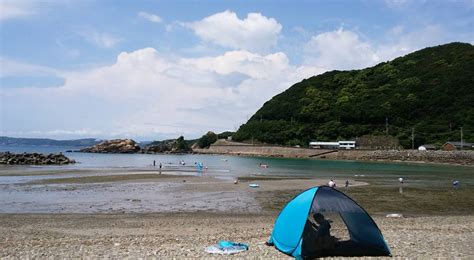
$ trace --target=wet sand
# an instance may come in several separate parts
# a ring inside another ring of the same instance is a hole
[[[199,211],[229,213],[260,213],[269,209],[281,209],[285,202],[298,192],[311,187],[324,184],[327,180],[319,179],[293,179],[277,177],[252,176],[242,177],[236,185],[234,178],[216,178],[205,173],[170,171],[133,170],[111,169],[99,171],[87,170],[70,171],[66,170],[51,171],[50,176],[44,171],[30,172],[29,175],[20,171],[2,171],[2,180],[5,184],[0,184],[0,213],[130,213],[169,212],[195,212]],[[254,189],[249,187],[249,183],[258,183],[261,187]],[[353,185],[364,185],[364,182],[354,182]],[[279,199],[271,199],[275,196]]]
[[[236,185],[233,179],[220,179],[207,176],[197,176],[184,172],[157,173],[136,170],[121,172],[109,171],[103,176],[90,175],[91,172],[75,173],[79,176],[36,180],[16,185],[2,185],[4,194],[28,194],[38,200],[38,204],[15,205],[26,212],[45,212],[41,214],[0,214],[0,258],[44,258],[48,257],[67,258],[141,258],[148,257],[171,258],[200,258],[219,257],[205,253],[204,248],[222,239],[248,243],[251,249],[230,258],[289,258],[274,248],[264,244],[270,235],[276,217],[283,206],[294,196],[303,190],[324,183],[328,180],[316,179],[296,179],[254,176],[242,177]],[[426,193],[430,190],[407,186],[402,195],[395,186],[393,191],[368,180],[351,180],[351,186],[347,192],[371,213],[387,241],[395,257],[410,258],[473,258],[472,248],[474,244],[474,217],[472,203],[472,189],[462,189],[445,193]],[[403,211],[404,204],[418,201],[426,195],[433,196],[431,204],[423,200],[410,206],[408,211]],[[385,218],[386,212],[403,213],[407,218]],[[456,211],[456,206],[451,206],[450,211],[443,212],[440,208],[456,203],[467,208]],[[249,183],[258,183],[261,187],[254,189],[249,187]],[[13,208],[3,207],[1,212],[14,212]],[[437,202],[441,196],[448,198]],[[393,196],[397,196],[397,202],[393,202]],[[337,184],[345,181],[336,179]],[[54,198],[58,201],[47,201]]]

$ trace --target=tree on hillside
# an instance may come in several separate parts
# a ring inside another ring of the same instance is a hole
[[[185,140],[183,136],[180,136],[175,142],[174,147],[176,151],[183,151],[181,152],[189,151],[190,149],[190,148]]]
[[[204,148],[209,148],[209,146],[213,143],[217,141],[217,135],[213,132],[209,131],[199,139],[198,138],[197,144],[201,149]]]

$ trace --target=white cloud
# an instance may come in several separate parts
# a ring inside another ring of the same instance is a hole
[[[326,32],[313,36],[306,44],[304,50],[305,54],[304,63],[309,66],[314,66],[324,68],[328,70],[343,70],[358,69],[372,66],[378,63],[388,61],[426,47],[442,44],[452,41],[469,41],[469,36],[451,35],[440,26],[431,25],[415,30],[407,32],[403,26],[398,25],[390,29],[385,36],[385,41],[377,43],[362,40],[357,32],[352,31],[341,28],[335,31]]]
[[[122,39],[107,33],[101,33],[93,31],[89,31],[87,32],[83,32],[79,33],[84,39],[93,44],[99,47],[104,48],[112,48],[118,43],[122,40]]]
[[[17,76],[44,76],[59,75],[60,71],[48,67],[42,66],[29,64],[16,61],[1,57],[0,58],[0,77]]]
[[[209,42],[225,47],[254,51],[259,50],[267,50],[276,45],[278,37],[282,27],[275,19],[266,17],[259,13],[249,13],[246,18],[242,20],[237,17],[236,13],[227,10],[223,12],[212,15],[196,22],[185,24],[185,26],[194,30],[195,34],[203,40]]]
[[[2,94],[10,112],[5,114],[4,119],[7,133],[38,131],[50,137],[54,134],[64,137],[84,136],[85,132],[96,133],[100,138],[119,137],[136,137],[148,139],[170,138],[184,135],[189,138],[198,137],[209,130],[218,131],[233,130],[241,124],[265,102],[291,85],[305,78],[324,71],[320,68],[310,67],[297,67],[290,65],[287,56],[282,53],[262,55],[245,51],[230,51],[218,56],[197,58],[165,58],[153,48],[147,48],[129,52],[124,52],[118,55],[117,60],[114,64],[80,72],[61,73],[65,80],[64,86],[57,88],[40,89],[26,88],[5,90]],[[24,129],[18,119],[29,120],[31,129]],[[82,131],[74,132],[74,129],[95,129],[87,132]],[[63,129],[54,131],[50,129]]]
[[[337,30],[329,32],[325,32],[312,37],[310,41],[306,44],[305,49],[307,56],[305,59],[306,64],[310,64],[331,69],[355,69],[369,66],[379,61],[379,58],[373,49],[370,43],[361,40],[358,34],[354,32],[341,28]]]
[[[160,16],[153,14],[151,14],[143,11],[138,13],[138,16],[151,22],[157,23],[161,23],[162,22],[162,18]]]
[[[11,19],[24,17],[32,15],[36,13],[36,8],[35,3],[26,1],[18,0],[1,0],[0,3],[0,21]]]
[[[230,51],[220,56],[185,60],[186,63],[194,65],[200,69],[213,71],[223,75],[227,75],[238,72],[246,75],[252,78],[269,78],[277,76],[277,74],[286,69],[289,65],[289,61],[285,54],[280,52],[264,56],[246,51]]]
[[[386,36],[387,39],[385,43],[379,44],[377,50],[377,54],[381,59],[383,61],[390,60],[428,46],[433,46],[446,43],[453,40],[453,38],[458,38],[460,36],[452,37],[442,27],[434,25],[430,25],[423,28],[409,32],[404,32],[402,26],[395,26]]]
[[[25,137],[30,138],[33,136],[37,136],[55,138],[62,138],[59,136],[72,136],[75,138],[100,136],[104,134],[103,132],[95,130],[87,129],[71,129],[67,130],[63,129],[48,130],[16,131],[4,131],[0,129],[0,135],[6,136]]]

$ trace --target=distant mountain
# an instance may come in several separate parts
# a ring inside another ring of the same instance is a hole
[[[344,71],[333,71],[312,77],[294,85],[282,93],[277,95],[263,105],[246,123],[242,125],[232,139],[238,141],[251,140],[274,144],[307,146],[309,141],[314,140],[324,141],[349,139],[366,135],[382,136],[387,134],[397,138],[402,146],[407,148],[411,147],[412,129],[416,145],[431,143],[441,144],[449,140],[460,140],[460,127],[464,130],[464,141],[474,142],[474,46],[466,43],[451,43],[434,47],[426,48],[388,62],[381,63],[373,67],[360,70]]]
[[[81,147],[92,146],[99,143],[101,140],[96,139],[92,138],[83,139],[69,140],[58,140],[39,138],[15,138],[3,136],[0,136],[0,145],[16,145],[21,146],[25,145],[38,146],[60,146]]]

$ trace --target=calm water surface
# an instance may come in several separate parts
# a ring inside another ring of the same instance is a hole
[[[77,150],[77,148],[65,147],[37,147],[31,146],[13,147],[0,146],[0,151],[54,153],[63,152],[67,156],[77,161],[75,165],[59,166],[0,166],[0,213],[57,212],[74,212],[83,213],[124,211],[129,212],[155,212],[199,210],[235,211],[244,212],[259,210],[259,204],[251,197],[230,192],[173,194],[169,192],[174,184],[133,182],[119,183],[24,185],[29,182],[45,179],[78,177],[104,175],[131,174],[128,170],[138,171],[142,170],[149,171],[158,170],[158,166],[153,166],[153,161],[163,164],[163,170],[171,170],[175,172],[185,171],[189,174],[199,174],[194,163],[201,163],[206,167],[205,174],[225,179],[233,179],[240,176],[263,176],[308,177],[342,180],[347,179],[365,181],[388,190],[395,188],[393,194],[398,195],[398,177],[405,177],[407,187],[425,189],[451,190],[451,180],[456,179],[461,181],[462,190],[471,189],[474,185],[474,167],[440,165],[392,163],[376,163],[349,161],[341,161],[230,156],[216,155],[197,155],[101,154],[65,152],[67,150]],[[260,163],[267,164],[268,168],[259,167]],[[184,166],[179,163],[185,161]]]
[[[253,175],[264,175],[297,177],[346,178],[365,178],[369,177],[381,181],[385,179],[393,180],[401,176],[413,182],[430,185],[434,182],[441,181],[449,181],[453,179],[462,179],[464,184],[474,185],[474,167],[444,165],[370,162],[297,159],[229,156],[221,155],[195,155],[191,154],[181,155],[159,154],[154,155],[148,154],[100,154],[72,152],[64,152],[70,150],[77,150],[77,148],[65,147],[10,146],[0,146],[0,151],[23,152],[57,153],[62,152],[67,156],[77,161],[75,165],[59,166],[43,166],[27,167],[31,170],[60,169],[128,169],[158,169],[159,162],[163,164],[163,169],[196,171],[195,163],[201,163],[207,167],[208,174],[220,177],[231,177]],[[259,163],[268,164],[268,168],[259,167]],[[180,165],[181,160],[185,162],[184,166]],[[157,163],[153,168],[153,161]]]

